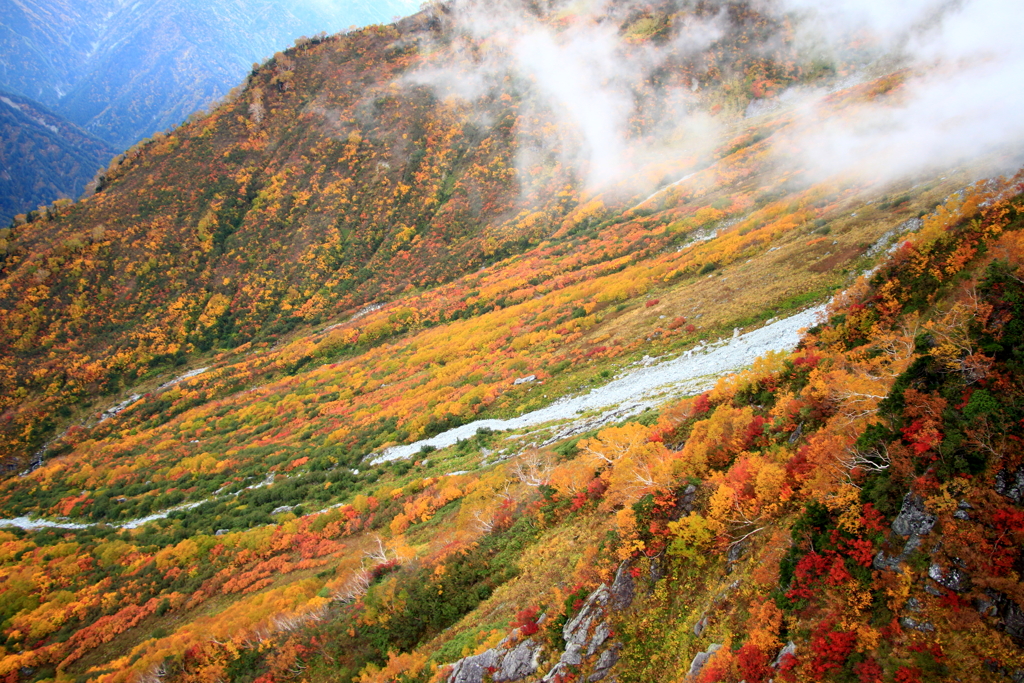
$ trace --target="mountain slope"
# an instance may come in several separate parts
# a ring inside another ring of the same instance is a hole
[[[799,17],[737,4],[458,4],[435,6],[398,24],[301,44],[260,67],[234,99],[114,161],[89,199],[35,213],[9,235],[0,278],[0,413],[7,478],[0,482],[0,676],[25,681],[568,681],[860,681],[1015,680],[1023,669],[1021,386],[1022,176],[997,177],[1020,157],[1015,127],[973,129],[1006,114],[996,102],[971,118],[953,94],[1006,68],[998,27],[978,20],[964,2],[896,37],[901,49],[956,28],[983,39],[983,60],[918,55],[887,51],[862,34],[824,59]],[[672,369],[688,383],[660,387],[653,379]],[[746,368],[750,339],[770,351]],[[794,328],[826,311],[797,343]],[[929,119],[940,86],[948,107]]]
[[[751,168],[739,172],[732,193],[706,216],[643,236],[636,231],[644,222],[671,224],[697,208],[628,223],[614,218],[628,206],[630,192],[617,208],[595,201],[570,214],[578,206],[583,180],[574,162],[586,143],[560,133],[545,141],[545,130],[566,131],[556,109],[544,105],[544,91],[513,82],[512,94],[495,91],[471,108],[406,78],[415,73],[428,75],[460,48],[431,45],[445,36],[441,15],[302,46],[274,60],[252,77],[245,96],[224,105],[209,117],[130,152],[114,163],[98,194],[54,220],[40,220],[16,231],[4,269],[5,343],[12,352],[3,395],[14,397],[36,363],[60,365],[68,378],[58,390],[37,395],[48,407],[23,401],[4,431],[19,433],[20,448],[30,450],[42,445],[53,412],[85,395],[114,390],[123,375],[129,383],[154,368],[179,362],[195,349],[230,348],[281,334],[298,324],[316,324],[401,293],[449,281],[554,235],[567,217],[590,248],[576,254],[562,253],[570,270],[615,268],[614,259],[638,259],[641,247],[652,255],[696,228],[751,206],[770,191],[743,184]],[[378,342],[400,330],[444,322],[455,312],[437,311],[412,316],[380,331]],[[768,18],[752,16],[737,24],[728,43],[740,40]],[[49,305],[41,311],[31,295],[42,273]],[[57,258],[80,264],[70,268],[40,267],[50,249]],[[745,165],[752,149],[743,145],[724,165]],[[712,159],[690,156],[682,162],[683,170]],[[70,240],[80,245],[69,252],[58,246]],[[695,182],[714,182],[708,172]],[[102,304],[103,316],[89,313]],[[529,174],[516,167],[532,163]],[[676,76],[689,83],[688,70]]]
[[[29,100],[7,92],[0,91],[0,159],[3,169],[0,173],[0,224],[9,224],[16,214],[24,214],[58,198],[71,199],[79,197],[99,170],[107,166],[115,151],[105,143],[89,135],[77,127]]]

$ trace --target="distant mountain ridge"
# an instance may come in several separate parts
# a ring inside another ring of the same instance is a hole
[[[338,5],[310,0],[290,4],[276,0],[240,0],[212,5],[194,0],[128,3],[115,0],[84,0],[80,2],[29,0],[10,0],[0,5],[0,86],[37,100],[94,135],[122,149],[155,132],[178,124],[190,114],[222,96],[242,78],[253,62],[265,59],[305,34],[335,33],[351,26],[385,22],[414,10],[418,4],[405,0],[363,1]]]
[[[0,90],[0,225],[6,225],[16,214],[24,213],[58,198],[78,198],[98,169],[106,165],[116,152],[112,147],[29,99]]]

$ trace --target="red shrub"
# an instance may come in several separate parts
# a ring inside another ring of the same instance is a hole
[[[876,532],[885,532],[884,516],[877,511],[872,503],[865,503],[862,509],[862,522],[869,531]]]
[[[538,632],[539,628],[537,623],[538,611],[538,607],[529,607],[517,613],[516,618],[513,622],[512,627],[520,629],[520,633],[524,636],[530,636]]]
[[[842,668],[856,643],[856,633],[832,629],[835,625],[829,621],[824,621],[812,633],[810,650],[815,654],[810,664],[810,673],[816,680],[821,680],[830,670]]]
[[[740,671],[746,683],[760,683],[768,679],[772,671],[769,665],[769,657],[751,642],[747,642],[738,650],[737,657]]]
[[[859,683],[882,683],[882,678],[883,670],[879,664],[873,659],[868,659],[854,666],[854,672],[858,677]]]
[[[901,666],[896,672],[894,679],[895,683],[921,683],[921,670],[915,667],[911,667]]]

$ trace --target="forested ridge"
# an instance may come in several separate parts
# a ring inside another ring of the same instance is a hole
[[[69,122],[31,101],[13,94],[0,91],[0,155],[4,169],[0,174],[0,222],[7,226],[16,215],[51,204],[57,197],[69,201],[81,195],[98,170],[106,166],[115,153],[109,145],[89,135]]]

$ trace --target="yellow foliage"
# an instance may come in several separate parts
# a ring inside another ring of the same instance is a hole
[[[767,599],[751,605],[749,624],[753,625],[749,632],[748,642],[753,643],[760,650],[767,653],[777,651],[780,644],[778,637],[782,624],[783,614],[776,604],[774,600]]]
[[[746,431],[754,418],[753,409],[748,406],[737,408],[727,405],[721,405],[714,412],[709,419],[696,423],[688,440],[682,451],[682,468],[685,475],[704,478],[712,467],[719,468],[725,465],[742,449]]]
[[[637,423],[630,423],[620,427],[613,427],[601,431],[596,438],[584,440],[578,447],[584,452],[582,458],[585,472],[604,468],[603,476],[609,484],[602,506],[608,507],[633,501],[647,493],[670,487],[674,479],[673,466],[675,455],[659,442],[649,441],[653,429]],[[565,485],[572,484],[577,485],[584,484],[576,477],[569,477]],[[564,472],[561,477],[564,482],[567,478]]]
[[[887,602],[888,607],[894,612],[898,612],[906,603],[909,597],[913,581],[913,572],[905,565],[900,567],[900,571],[895,578],[896,580],[890,583],[886,588]]]
[[[856,487],[849,483],[843,483],[825,497],[824,503],[832,513],[838,513],[838,527],[856,535],[862,529],[860,502],[860,490]]]
[[[698,514],[691,514],[667,525],[674,538],[668,546],[668,554],[685,558],[698,566],[703,566],[707,561],[709,556],[708,552],[715,538],[722,529],[721,525],[713,519],[706,518]]]
[[[405,676],[416,676],[423,672],[428,663],[427,655],[421,652],[403,653],[388,652],[388,661],[382,669],[371,663],[366,666],[355,679],[359,683],[391,683]]]

